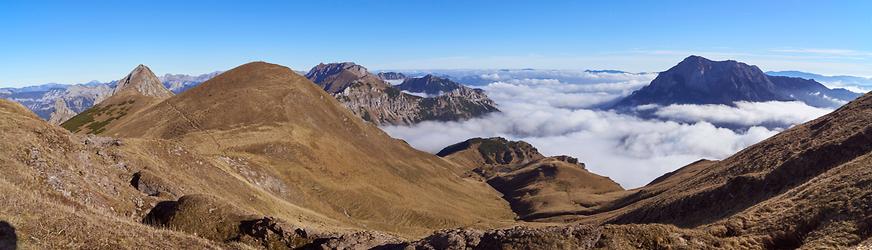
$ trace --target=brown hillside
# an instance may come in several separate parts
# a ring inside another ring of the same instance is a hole
[[[580,164],[568,162],[567,158],[547,157],[530,163],[516,170],[490,178],[487,182],[497,190],[504,194],[504,198],[512,205],[512,209],[519,215],[521,220],[532,220],[549,217],[569,215],[588,215],[598,212],[593,209],[612,199],[611,192],[624,191],[619,185],[607,177],[600,176],[589,172]]]
[[[485,184],[461,178],[462,169],[433,155],[415,150],[406,144],[390,137],[373,125],[363,122],[317,86],[283,66],[258,62],[239,66],[183,93],[142,111],[137,115],[120,120],[104,134],[127,138],[168,139],[182,143],[232,174],[247,178],[251,185],[267,190],[282,201],[318,212],[322,215],[342,221],[352,227],[364,227],[408,235],[416,235],[440,228],[510,220],[514,216],[499,195]],[[255,207],[253,211],[267,212]]]
[[[189,235],[166,230],[157,229],[138,223],[138,218],[156,200],[130,187],[130,173],[133,169],[142,167],[134,157],[126,157],[124,151],[130,146],[120,145],[116,141],[106,138],[76,136],[61,128],[50,125],[17,103],[0,99],[0,149],[0,202],[0,228],[5,224],[15,232],[0,232],[0,248],[9,247],[10,237],[20,249],[78,249],[183,248],[214,249],[223,247],[217,244]]]
[[[468,175],[477,176],[484,180],[495,189],[502,193],[504,198],[510,203],[513,211],[523,220],[533,220],[559,216],[596,214],[598,206],[614,199],[614,195],[623,189],[611,179],[591,173],[577,159],[567,156],[545,157],[534,147],[525,141],[511,141],[498,137],[492,138],[474,138],[447,147],[436,154],[466,167]]]
[[[512,165],[523,164],[544,158],[535,147],[524,141],[512,141],[499,137],[491,138],[474,138],[455,144],[448,146],[436,154],[444,158],[459,164],[470,170],[487,165]]]

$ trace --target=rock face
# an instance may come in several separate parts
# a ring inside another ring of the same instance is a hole
[[[403,83],[396,86],[395,87],[401,90],[417,93],[425,93],[429,95],[439,95],[450,92],[463,87],[461,84],[452,81],[448,79],[437,77],[430,74],[420,78],[408,78],[403,81]]]
[[[140,64],[129,74],[117,82],[115,89],[113,91],[113,96],[125,91],[135,91],[140,95],[158,98],[167,98],[173,96],[173,93],[163,86],[163,85],[157,77],[147,66]]]
[[[474,138],[448,147],[439,152],[438,155],[470,169],[468,174],[480,177],[496,190],[502,193],[520,219],[529,220],[568,215],[585,215],[597,212],[598,206],[610,200],[609,193],[624,191],[618,184],[608,178],[588,172],[583,164],[575,158],[564,156],[546,157],[540,154],[536,148],[524,141],[510,141],[503,138],[496,137],[487,139]]]
[[[495,103],[486,96],[483,90],[460,86],[443,95],[425,98],[404,93],[399,89],[389,84],[377,76],[370,73],[362,66],[347,62],[343,63],[319,64],[307,73],[306,77],[332,95],[359,117],[376,124],[408,125],[427,120],[450,121],[467,119],[498,111]]]
[[[75,116],[76,112],[72,111],[66,104],[66,102],[62,99],[56,99],[54,108],[54,112],[50,116],[48,122],[51,124],[58,125],[71,118]]]
[[[483,165],[507,165],[522,164],[545,158],[537,149],[528,143],[523,141],[510,141],[504,138],[497,137],[491,138],[474,138],[446,147],[436,154],[439,156],[450,159],[453,161],[461,161],[467,166],[474,168]]]
[[[820,107],[837,107],[861,95],[856,93],[845,93],[845,90],[831,90],[816,81],[796,78],[769,76],[763,73],[758,67],[735,61],[713,61],[697,56],[690,56],[675,66],[666,71],[659,74],[648,86],[636,91],[616,104],[615,108],[624,109],[647,104],[665,105],[676,104],[715,104],[732,105],[738,101],[760,102],[769,101],[802,101],[810,105]]]

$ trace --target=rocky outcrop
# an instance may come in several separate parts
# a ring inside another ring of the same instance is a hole
[[[484,181],[496,190],[503,194],[503,199],[509,202],[514,212],[523,220],[536,220],[545,218],[569,215],[587,215],[600,211],[600,206],[610,200],[607,193],[623,191],[622,187],[607,177],[600,176],[587,171],[584,164],[572,157],[566,156],[545,157],[533,146],[523,141],[511,141],[498,137],[492,138],[475,138],[449,146],[436,154],[469,169],[468,176],[476,177]]]
[[[495,103],[486,96],[483,90],[459,86],[451,91],[442,95],[433,97],[422,97],[408,94],[389,84],[377,76],[370,73],[363,67],[353,63],[348,62],[344,63],[319,64],[306,74],[307,78],[335,97],[354,113],[365,120],[378,124],[408,125],[427,120],[450,121],[467,119],[498,111]]]
[[[55,99],[54,112],[50,116],[48,122],[51,124],[58,125],[71,118],[75,116],[76,112],[72,111],[71,109],[67,107],[66,102],[62,99]]]
[[[261,246],[267,249],[294,249],[312,243],[305,230],[291,226],[272,217],[257,216],[246,212],[213,196],[196,194],[183,196],[177,201],[165,201],[157,204],[142,221],[153,226],[169,228],[186,232],[214,241],[227,243],[234,242],[240,242],[252,246]]]
[[[134,91],[141,95],[158,98],[167,98],[173,96],[173,93],[163,86],[163,85],[157,77],[147,66],[140,64],[129,74],[117,82],[117,84],[112,94],[117,95],[122,92],[127,91]]]
[[[483,165],[507,165],[522,164],[544,158],[544,156],[534,147],[528,143],[523,141],[510,141],[501,137],[494,137],[490,138],[473,138],[447,147],[438,152],[437,156],[444,157],[448,157],[453,160],[464,155],[469,163],[464,165],[473,168]]]
[[[418,240],[404,241],[372,231],[357,232],[323,239],[317,239],[305,247],[311,249],[383,249],[426,250],[503,249],[575,249],[583,250],[592,249],[733,249],[739,247],[741,243],[728,239],[718,238],[708,233],[678,228],[674,226],[653,224],[643,225],[606,225],[602,226],[577,224],[554,226],[518,226],[506,228],[483,230],[468,228],[461,228],[440,230]]]

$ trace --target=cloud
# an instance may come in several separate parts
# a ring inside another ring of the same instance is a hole
[[[832,49],[810,48],[801,48],[799,49],[775,49],[771,51],[776,52],[785,53],[804,54],[808,54],[829,56],[850,57],[872,57],[872,52],[861,51],[845,49]]]
[[[654,114],[659,117],[682,122],[710,122],[720,124],[726,124],[746,126],[750,126],[768,124],[784,127],[804,122],[821,116],[832,111],[831,109],[819,108],[809,106],[804,103],[796,101],[786,102],[773,101],[765,102],[743,102],[736,102],[734,107],[725,105],[700,105],[678,104],[671,105],[664,107],[657,107]]]
[[[755,126],[743,132],[736,132],[704,122],[685,124],[669,121],[644,120],[631,116],[611,112],[582,109],[576,110],[549,107],[541,108],[534,105],[514,104],[511,108],[501,107],[504,112],[490,115],[486,117],[459,122],[425,122],[412,126],[391,126],[382,128],[392,136],[404,139],[416,148],[435,153],[446,146],[469,138],[501,136],[514,140],[524,140],[530,142],[546,155],[566,154],[578,157],[584,161],[593,172],[611,177],[625,187],[639,187],[665,173],[702,158],[715,159],[723,158],[745,147],[777,133],[777,131]]]
[[[498,136],[530,142],[546,155],[572,155],[585,162],[592,172],[610,177],[626,188],[635,188],[646,184],[655,178],[699,159],[721,159],[777,133],[790,125],[812,119],[828,111],[792,102],[738,103],[733,107],[722,105],[650,106],[663,120],[648,120],[629,115],[590,108],[626,95],[643,86],[656,75],[601,75],[609,73],[595,73],[581,80],[580,72],[548,73],[549,78],[531,78],[509,79],[505,72],[496,72],[498,81],[480,87],[497,102],[502,112],[464,121],[450,122],[424,122],[411,126],[387,126],[382,128],[393,137],[404,139],[416,148],[434,153],[449,145],[474,137],[489,137]],[[744,126],[741,130],[733,130],[713,125],[725,122],[740,124]],[[782,128],[761,126],[771,123],[782,124]],[[494,74],[495,72],[477,72],[481,74]]]

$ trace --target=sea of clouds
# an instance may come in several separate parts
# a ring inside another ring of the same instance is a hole
[[[418,149],[434,153],[449,145],[471,138],[500,136],[513,140],[524,140],[535,146],[545,155],[571,155],[585,162],[589,171],[610,177],[626,188],[639,187],[668,172],[700,159],[722,159],[746,147],[769,137],[790,126],[810,120],[827,113],[832,110],[811,107],[800,102],[738,102],[734,106],[720,105],[694,105],[644,106],[638,108],[653,111],[653,116],[645,119],[604,109],[611,103],[646,85],[655,77],[657,73],[639,73],[539,70],[466,71],[439,72],[454,79],[477,83],[499,106],[501,112],[470,120],[454,122],[424,122],[411,126],[384,126],[384,130],[394,137],[403,139]]]

